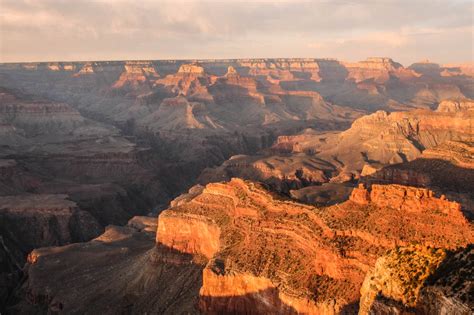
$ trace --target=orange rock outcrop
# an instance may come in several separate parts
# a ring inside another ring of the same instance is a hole
[[[233,178],[230,182],[209,184],[204,188],[194,189],[160,215],[158,227],[157,242],[184,253],[196,254],[210,259],[203,272],[203,284],[200,291],[199,306],[204,313],[212,314],[249,312],[256,314],[276,313],[289,314],[336,314],[358,300],[360,287],[366,272],[374,263],[378,255],[397,244],[418,242],[452,248],[473,240],[473,232],[466,221],[454,214],[459,210],[458,204],[434,197],[430,191],[395,185],[375,186],[370,194],[362,187],[356,189],[351,201],[321,209],[278,199],[256,184]]]
[[[129,61],[124,64],[124,70],[117,81],[113,84],[112,88],[119,89],[127,86],[132,87],[136,87],[140,85],[148,83],[150,86],[159,78],[159,74],[158,74],[153,66],[150,62]]]
[[[393,76],[402,79],[411,79],[421,76],[412,70],[404,68],[401,64],[394,62],[391,58],[375,57],[371,57],[356,63],[343,63],[348,70],[348,79],[351,79],[358,83],[367,80],[373,80],[377,83],[385,83]]]
[[[164,85],[171,88],[172,92],[176,93],[179,95],[186,95],[206,99],[212,99],[208,92],[207,87],[210,83],[216,79],[215,77],[207,74],[201,65],[194,63],[192,64],[185,64],[181,65],[177,73],[168,75],[164,78],[160,79],[155,82],[155,85]]]
[[[184,253],[195,254],[199,254],[204,256],[209,259],[213,257],[220,247],[220,230],[218,226],[208,221],[207,217],[197,216],[187,216],[181,217],[172,212],[165,211],[160,215],[160,219],[158,225],[156,240],[160,243]]]
[[[361,185],[353,190],[350,199],[359,204],[365,205],[370,203],[379,207],[383,208],[417,212],[430,211],[440,211],[459,220],[465,220],[461,210],[461,205],[454,201],[448,201],[444,195],[438,198],[434,196],[434,191],[424,188],[420,188],[398,185],[381,185],[373,184],[370,193]]]
[[[434,192],[428,189],[397,185],[383,185],[373,184],[370,192],[362,185],[354,189],[350,197],[350,200],[359,204],[365,205],[370,203],[379,207],[386,208],[391,208],[399,210],[418,212],[429,211],[439,211],[456,218],[463,219],[463,215],[461,211],[461,205],[454,201],[448,201],[444,195],[440,197],[435,197]]]
[[[469,143],[473,141],[474,133],[472,126],[473,112],[464,105],[450,110],[418,110],[388,113],[384,111],[378,111],[355,120],[349,129],[339,133],[331,132],[323,133],[308,129],[299,134],[291,136],[280,136],[273,147],[276,152],[289,152],[298,153],[303,152],[328,162],[339,167],[344,171],[359,175],[365,164],[393,164],[413,160],[421,156],[423,152],[433,149],[432,154],[436,154],[436,151],[448,153],[452,149],[442,150],[442,145],[449,142],[456,144],[457,152],[455,158],[469,165],[469,149],[463,148]],[[434,148],[440,145],[439,150]]]

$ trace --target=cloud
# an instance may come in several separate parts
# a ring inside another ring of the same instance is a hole
[[[393,57],[413,61],[419,53],[433,54],[429,49],[449,49],[452,53],[449,61],[464,60],[472,56],[472,43],[473,7],[470,1],[458,0],[445,1],[439,0],[370,0],[360,1],[350,0],[278,1],[262,0],[258,1],[232,0],[207,1],[191,0],[184,1],[66,0],[0,0],[0,61],[87,59],[196,58],[265,57],[277,56],[319,57],[321,53],[345,59],[359,58],[360,45],[367,46],[362,50],[369,55],[380,55],[379,51],[390,53]],[[416,54],[400,53],[402,49],[410,48],[422,33],[438,44],[418,45]],[[460,40],[456,48],[445,46],[451,34]],[[443,53],[439,53],[440,59],[447,56]]]

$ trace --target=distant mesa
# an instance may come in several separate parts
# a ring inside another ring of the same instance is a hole
[[[159,77],[159,75],[156,70],[153,66],[151,62],[141,61],[127,61],[124,66],[124,70],[121,74],[119,78],[112,87],[113,88],[117,89],[128,86],[135,87],[147,83],[151,86]]]
[[[404,80],[408,80],[421,76],[414,71],[405,68],[400,64],[394,61],[390,58],[382,57],[371,57],[363,61],[352,63],[343,62],[343,64],[349,72],[347,79],[353,79],[356,83],[371,79],[378,83],[385,83],[392,77],[396,77]]]
[[[96,73],[95,72],[94,67],[92,63],[87,63],[82,66],[82,67],[78,72],[74,74],[74,77],[80,77],[84,75],[88,75]]]
[[[178,73],[183,74],[190,74],[199,76],[203,76],[205,75],[205,71],[203,67],[197,63],[193,63],[191,64],[185,64],[181,65],[178,71]]]
[[[237,71],[233,66],[229,66],[227,69],[226,76],[234,76],[238,75],[238,73]]]

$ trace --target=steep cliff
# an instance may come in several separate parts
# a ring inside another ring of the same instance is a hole
[[[348,171],[361,170],[364,164],[369,163],[393,164],[412,160],[420,156],[423,151],[434,147],[448,141],[471,142],[474,135],[472,125],[473,116],[471,111],[461,108],[453,112],[441,110],[437,111],[418,110],[414,111],[388,113],[381,111],[357,119],[348,130],[337,134],[327,134],[307,131],[299,135],[279,138],[275,146],[276,150],[313,153],[318,157],[336,165],[340,164]]]
[[[195,308],[200,287],[202,283],[202,263],[194,261],[192,256],[156,246],[154,240],[154,231],[149,231],[153,225],[146,224],[147,220],[135,218],[126,227],[109,226],[103,234],[88,243],[78,243],[65,246],[36,249],[29,256],[28,263],[25,267],[29,275],[24,285],[15,292],[17,297],[23,297],[17,304],[8,310],[14,313],[50,312],[65,313],[82,313],[86,312],[109,313],[131,312],[137,313],[176,314],[198,314]],[[138,220],[142,223],[141,227],[136,226]],[[69,269],[68,274],[61,272]],[[154,223],[156,229],[156,217]]]
[[[37,195],[20,195],[0,197],[0,282],[1,286],[0,293],[0,302],[2,311],[12,291],[18,283],[22,276],[22,269],[28,253],[35,248],[46,246],[57,246],[75,242],[88,241],[102,233],[102,228],[94,217],[88,213],[78,208],[77,204],[67,199],[66,195]]]
[[[373,262],[378,253],[397,244],[415,241],[449,247],[465,244],[465,234],[470,239],[473,235],[466,220],[459,213],[457,204],[433,197],[428,191],[398,186],[382,186],[373,188],[374,198],[359,206],[352,201],[322,210],[276,199],[254,184],[234,179],[226,184],[209,184],[200,194],[192,193],[161,214],[157,238],[157,242],[183,252],[201,255],[211,259],[204,270],[199,307],[205,312],[213,314],[221,312],[251,312],[256,313],[281,312],[286,314],[301,313],[323,313],[332,314],[342,310],[357,299],[356,289],[361,285],[363,276]],[[413,209],[409,204],[423,194],[427,196],[419,210]],[[400,189],[405,189],[406,194],[396,194]],[[395,201],[407,206],[399,208]],[[405,219],[403,223],[397,222],[401,216]],[[461,226],[464,232],[459,235]]]
[[[385,83],[394,77],[399,79],[406,80],[413,79],[421,76],[413,70],[404,68],[402,65],[394,61],[390,58],[373,57],[356,63],[344,63],[344,65],[348,70],[348,79],[356,82],[360,82],[368,80],[372,80],[378,83]]]

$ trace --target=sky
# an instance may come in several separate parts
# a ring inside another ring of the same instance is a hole
[[[406,65],[425,59],[440,63],[473,62],[474,0],[283,0],[221,0],[217,1],[183,0],[129,0],[0,0],[0,62],[114,60],[155,59],[271,58],[280,57],[336,58],[347,61],[359,61],[371,56],[390,57]]]

